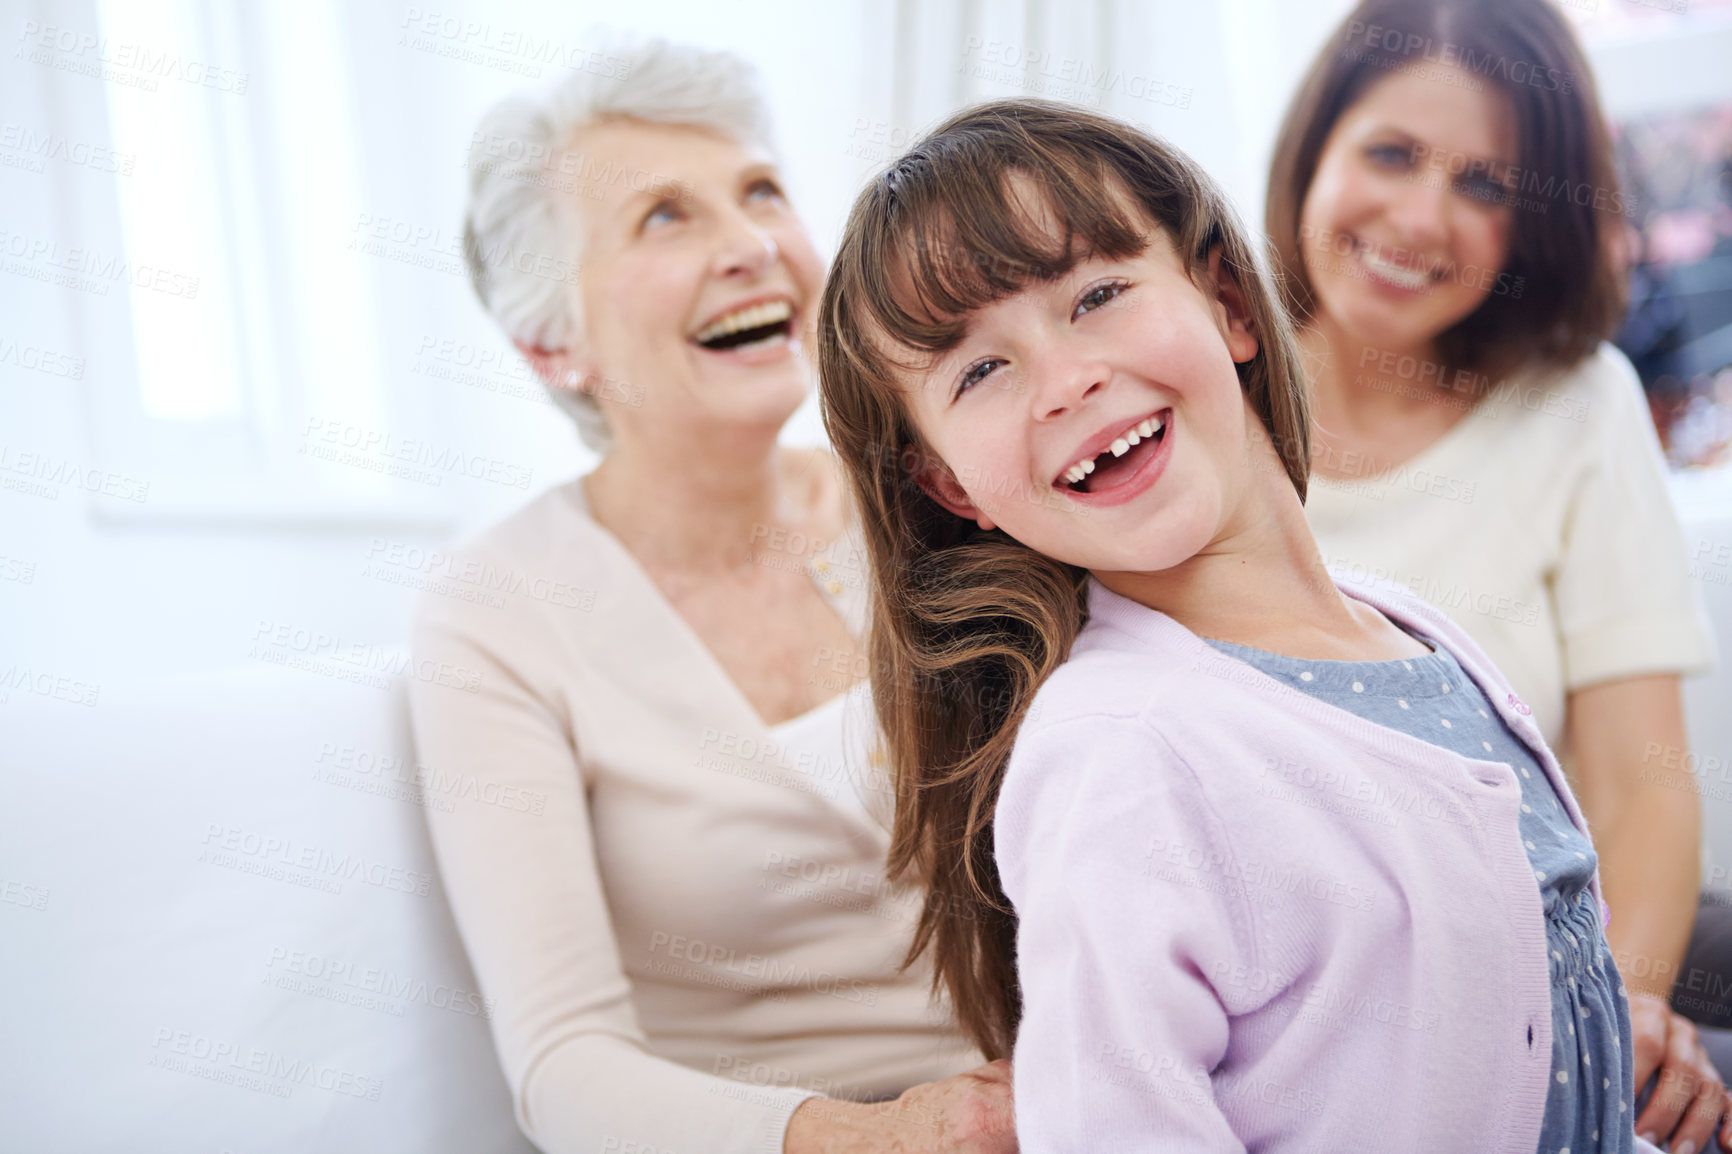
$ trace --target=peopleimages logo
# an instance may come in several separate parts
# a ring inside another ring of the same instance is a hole
[[[22,369],[71,380],[83,380],[86,363],[85,358],[50,350],[37,346],[0,338],[0,367],[9,365]]]
[[[69,138],[59,133],[36,129],[11,121],[0,123],[0,152],[12,153],[27,163],[18,166],[41,172],[46,160],[55,160],[68,165],[125,176],[131,175],[136,163],[136,154],[116,151],[105,145]],[[8,163],[1,157],[0,163]]]
[[[409,6],[399,22],[399,45],[430,53],[532,77],[542,76],[541,66],[554,66],[616,80],[627,79],[634,65],[633,60],[573,44],[529,30],[506,27]]]
[[[62,486],[75,487],[89,493],[139,503],[147,501],[151,482],[84,465],[48,452],[16,449],[12,446],[0,444],[0,488],[58,501]]]
[[[25,48],[13,58],[155,92],[162,80],[176,81],[237,95],[244,95],[250,82],[250,74],[185,56],[179,50],[126,41],[119,41],[90,32],[25,20],[17,37]]]
[[[1139,73],[1131,73],[1121,68],[1105,67],[1084,58],[1058,55],[1047,49],[1025,48],[1015,43],[971,35],[965,40],[963,72],[982,79],[1092,106],[1100,104],[1101,94],[1117,94],[1170,107],[1188,110],[1193,94],[1192,89]]]
[[[287,1099],[296,1086],[309,1085],[342,1096],[378,1101],[382,1092],[382,1079],[325,1063],[298,1058],[282,1052],[165,1026],[156,1029],[147,1066],[251,1089]]]
[[[354,854],[298,841],[294,838],[262,833],[237,826],[211,822],[207,824],[199,861],[227,868],[237,868],[238,859],[245,859],[281,870],[299,870],[313,878],[333,884],[311,887],[339,893],[343,881],[356,881],[376,888],[424,897],[429,894],[433,875]],[[240,872],[259,873],[258,869],[244,869]]]
[[[526,490],[535,475],[532,468],[416,438],[403,438],[391,432],[340,421],[309,417],[302,434],[301,454],[316,459],[379,472],[437,486],[445,476],[453,474]]]
[[[118,284],[187,300],[197,299],[201,279],[192,273],[159,265],[134,262],[118,254],[89,247],[69,247],[52,238],[0,229],[0,257],[8,258],[2,268],[7,273],[105,297],[111,285]]]
[[[428,981],[420,977],[398,973],[385,966],[365,963],[357,959],[272,945],[266,964],[267,978],[278,978],[278,987],[338,1001],[349,1000],[334,994],[381,999],[384,1011],[400,1017],[405,1004],[418,1003],[431,1008],[465,1016],[491,1018],[496,1000],[454,985]],[[363,1008],[382,1008],[372,1004]]]
[[[1357,41],[1362,48],[1380,51],[1403,63],[1418,61],[1447,68],[1457,68],[1470,74],[1568,94],[1574,90],[1574,79],[1569,73],[1537,65],[1533,62],[1489,52],[1481,53],[1447,40],[1439,41],[1427,37],[1353,19],[1349,25],[1347,38],[1350,43]]]
[[[651,935],[650,955],[685,963],[700,970],[730,975],[742,992],[771,989],[779,993],[805,990],[875,1007],[878,999],[878,988],[858,979],[837,975],[824,970],[813,971],[805,962],[782,961],[775,957],[753,954],[740,955],[736,949],[720,944],[658,930]]]
[[[259,619],[248,654],[256,659],[389,689],[391,677],[404,677],[430,684],[477,693],[483,680],[481,670],[415,656],[397,647],[347,641],[338,634],[273,619]]]
[[[484,559],[465,553],[427,549],[415,544],[374,537],[369,545],[361,572],[365,576],[485,604],[495,608],[503,606],[502,594],[586,612],[594,609],[598,591],[543,574],[501,568]]]
[[[0,705],[9,703],[13,693],[26,693],[88,707],[96,707],[102,687],[75,678],[13,664],[0,671]]]

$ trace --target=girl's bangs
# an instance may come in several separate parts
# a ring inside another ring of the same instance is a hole
[[[1152,225],[1122,185],[1099,162],[1089,163],[1082,157],[1037,157],[1038,164],[1012,167],[960,149],[936,159],[900,164],[884,177],[886,204],[877,236],[866,239],[863,256],[879,259],[884,275],[868,277],[859,287],[867,315],[891,344],[934,356],[960,342],[973,312],[1023,290],[1029,283],[1056,281],[1090,256],[1123,259],[1145,251]],[[897,364],[904,371],[917,366]]]

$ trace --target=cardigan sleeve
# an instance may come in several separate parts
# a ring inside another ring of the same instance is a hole
[[[1247,899],[1230,883],[1236,858],[1189,769],[1156,733],[1135,719],[1094,717],[1068,719],[1018,737],[995,824],[997,860],[1019,921],[1016,942],[1024,1012],[1012,1055],[1017,1129],[1023,1154],[1146,1148],[1149,1135],[1161,1135],[1160,1150],[1176,1152],[1244,1151],[1219,1106],[1226,1089],[1212,1074],[1227,1050],[1229,1009],[1238,1010],[1256,954]]]
[[[1603,681],[1654,673],[1705,673],[1714,663],[1714,642],[1701,603],[1701,592],[1688,575],[1687,546],[1665,482],[1666,466],[1639,380],[1629,362],[1614,347],[1605,346],[1579,370],[1590,375],[1584,435],[1591,437],[1582,479],[1566,516],[1562,558],[1553,581],[1563,656],[1563,680],[1566,691]]]
[[[728,1154],[779,1154],[789,1116],[810,1091],[742,1086],[658,1057],[648,1051],[623,970],[597,865],[577,739],[560,708],[538,693],[513,651],[537,644],[537,631],[496,611],[425,595],[417,608],[412,639],[418,669],[479,671],[455,686],[417,678],[410,689],[414,734],[422,772],[442,778],[452,806],[425,810],[433,845],[451,910],[491,1012],[491,1027],[520,1128],[546,1154],[591,1154],[598,1150],[702,1150]]]

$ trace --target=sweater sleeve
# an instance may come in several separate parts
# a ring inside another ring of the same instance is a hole
[[[1245,1150],[1219,1108],[1223,1088],[1213,1076],[1227,1049],[1229,1012],[1256,963],[1249,908],[1232,882],[1234,856],[1191,771],[1154,731],[1134,720],[1090,717],[1061,722],[1019,737],[994,827],[999,868],[1018,917],[1017,951],[1024,1012],[1013,1052],[1016,1122],[1022,1154],[1144,1149],[1218,1154]]]
[[[1604,412],[1589,412],[1585,432],[1592,436],[1591,456],[1565,523],[1564,553],[1554,580],[1566,691],[1609,680],[1654,673],[1700,674],[1714,665],[1714,643],[1697,588],[1688,575],[1687,545],[1665,483],[1665,460],[1635,372],[1621,353],[1607,345],[1583,369],[1598,377],[1587,401]]]
[[[427,596],[417,608],[413,639],[417,668],[480,671],[457,687],[417,678],[410,693],[420,770],[449,785],[450,808],[426,808],[433,848],[455,920],[491,1012],[491,1027],[520,1127],[547,1154],[624,1150],[714,1151],[723,1154],[779,1154],[788,1117],[811,1092],[736,1084],[655,1056],[648,1051],[622,966],[597,865],[577,740],[561,710],[538,693],[508,650],[538,643],[536,631],[497,612]]]

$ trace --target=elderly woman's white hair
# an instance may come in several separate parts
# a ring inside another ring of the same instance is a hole
[[[470,192],[464,231],[464,250],[472,284],[487,310],[513,340],[548,350],[567,348],[582,340],[584,319],[575,274],[581,263],[582,230],[573,216],[577,203],[573,182],[630,175],[598,172],[572,149],[578,132],[594,123],[619,118],[698,127],[774,151],[768,112],[754,68],[738,56],[655,40],[606,55],[596,71],[578,71],[541,94],[506,99],[482,118],[469,152]],[[612,440],[596,399],[570,388],[549,387],[553,400],[575,420],[585,445],[604,453]]]

